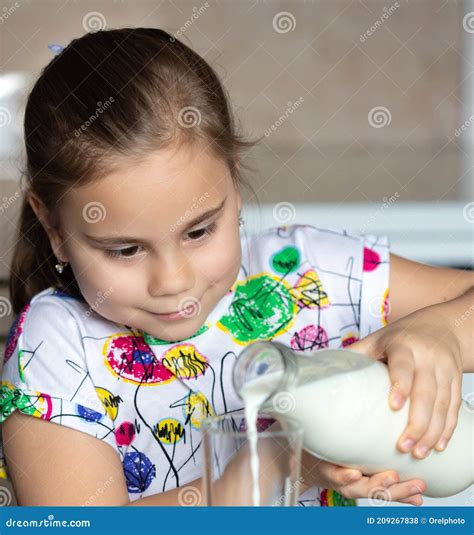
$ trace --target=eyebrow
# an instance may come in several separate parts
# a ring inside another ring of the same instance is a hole
[[[91,236],[83,233],[83,236],[90,241],[102,245],[111,245],[135,243],[148,244],[146,241],[140,238],[128,236],[119,236],[107,237]],[[206,220],[220,212],[223,208],[227,199],[227,195],[218,206],[212,208],[196,217],[196,218],[185,225],[184,230],[186,230]]]

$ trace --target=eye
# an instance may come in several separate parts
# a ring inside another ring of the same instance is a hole
[[[113,249],[108,249],[104,250],[105,254],[110,257],[128,260],[134,257],[133,251],[140,249],[139,245],[126,248],[122,249],[111,250]]]
[[[188,233],[188,236],[191,237],[191,241],[198,241],[205,237],[214,233],[217,225],[215,221],[209,225],[200,229],[195,230]]]

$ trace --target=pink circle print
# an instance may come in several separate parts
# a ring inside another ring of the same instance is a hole
[[[169,369],[164,366],[157,358],[150,348],[145,342],[143,336],[123,334],[111,336],[104,345],[104,351],[106,363],[114,374],[127,381],[145,385],[154,385],[166,383],[176,378]]]
[[[380,256],[375,250],[364,247],[364,259],[363,270],[369,272],[373,271],[379,266],[380,262]]]
[[[296,351],[313,351],[328,347],[328,336],[326,331],[320,326],[312,324],[301,329],[301,330],[294,334],[290,342],[291,348]]]

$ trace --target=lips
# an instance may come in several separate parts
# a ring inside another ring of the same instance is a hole
[[[186,308],[175,311],[170,312],[158,313],[153,313],[157,315],[162,315],[181,314],[188,311],[193,309],[196,305],[192,304],[187,307]]]

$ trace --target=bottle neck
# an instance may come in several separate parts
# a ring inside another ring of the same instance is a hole
[[[290,390],[297,382],[298,378],[298,364],[297,357],[291,349],[279,342],[273,341],[257,341],[248,345],[240,354],[234,365],[232,377],[235,390],[241,399],[244,386],[250,382],[269,374],[279,374],[280,376],[274,387],[269,393],[262,406],[266,405],[273,397],[277,393]]]
[[[280,390],[290,390],[297,384],[298,380],[298,357],[290,348],[279,342],[273,341],[271,342],[282,355],[282,359],[284,371],[283,375],[282,382],[279,386]]]

